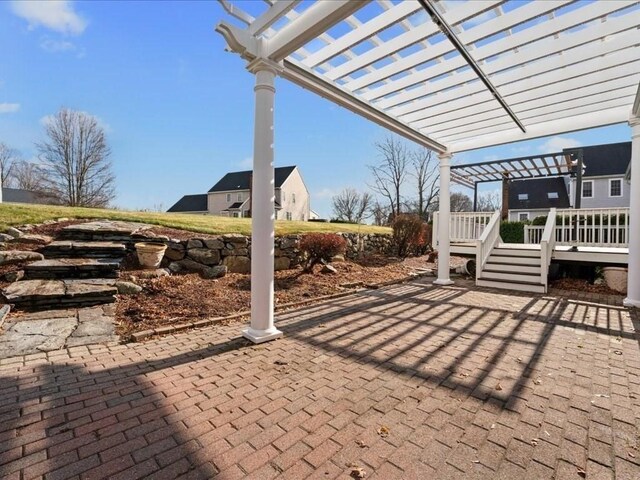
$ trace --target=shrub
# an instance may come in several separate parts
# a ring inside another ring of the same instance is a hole
[[[323,262],[329,262],[333,256],[346,252],[346,240],[339,235],[332,233],[312,233],[303,235],[299,243],[300,250],[306,253],[308,257],[304,270],[308,272],[312,271],[314,266],[318,263]]]
[[[518,222],[502,221],[500,227],[500,235],[504,243],[524,243],[524,230],[525,222]]]
[[[425,229],[423,220],[418,215],[412,215],[404,214],[396,217],[392,225],[394,242],[395,242],[399,257],[404,258],[408,256],[413,251],[415,251],[426,245],[428,235]]]
[[[531,223],[532,225],[537,226],[542,226],[546,225],[547,217],[546,215],[542,216],[535,217]]]

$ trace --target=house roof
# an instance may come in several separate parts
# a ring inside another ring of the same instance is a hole
[[[585,166],[584,177],[608,176],[613,175],[625,175],[628,170],[631,158],[631,142],[623,142],[608,144],[582,147],[583,155],[583,162]]]
[[[242,190],[249,190],[252,171],[248,170],[249,171],[232,172],[228,173],[219,180],[208,192],[220,192]],[[275,168],[275,188],[280,188],[296,167],[297,166],[287,166],[285,167],[279,167]]]
[[[509,182],[509,209],[518,210],[554,208],[569,208],[570,204],[564,177],[548,177],[523,180],[516,180]],[[556,192],[558,198],[549,198],[548,193]],[[526,199],[522,198],[526,195]]]
[[[22,189],[8,188],[2,188],[2,202],[36,204],[52,204],[52,199],[37,192]]]
[[[175,213],[178,212],[199,212],[208,210],[207,198],[207,194],[196,194],[192,195],[185,195],[166,211],[169,212]]]

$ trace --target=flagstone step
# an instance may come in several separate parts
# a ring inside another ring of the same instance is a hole
[[[25,275],[25,279],[56,279],[79,278],[117,278],[120,265],[120,260],[116,259],[94,258],[56,258],[37,261],[29,264],[24,267]]]
[[[40,251],[46,258],[65,258],[72,257],[95,258],[109,257],[114,258],[121,258],[125,256],[127,252],[127,248],[124,242],[110,241],[84,241],[60,240],[53,242],[46,246],[41,248]]]
[[[60,239],[83,241],[104,241],[131,242],[134,236],[143,232],[152,226],[133,222],[111,221],[94,221],[87,223],[72,225],[63,228],[60,234]]]
[[[114,279],[65,279],[61,280],[37,279],[33,280],[25,280],[13,283],[1,291],[8,303],[14,304],[16,308],[35,310],[78,307],[111,303],[115,301],[117,290]]]

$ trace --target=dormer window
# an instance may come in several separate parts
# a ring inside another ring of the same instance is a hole
[[[232,194],[228,193],[226,195],[226,202],[230,203],[231,201],[231,195]]]
[[[558,192],[548,192],[547,197],[548,195],[548,199],[558,199],[559,197]]]
[[[524,193],[520,194],[518,194],[518,200],[523,201],[529,200],[528,199],[528,194]]]

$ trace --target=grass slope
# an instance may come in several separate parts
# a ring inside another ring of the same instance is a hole
[[[9,226],[41,223],[46,220],[61,218],[104,219],[139,222],[202,233],[215,234],[230,233],[251,234],[251,219],[230,218],[201,215],[148,212],[135,212],[105,209],[61,207],[57,206],[2,203],[0,207],[0,229],[4,230]],[[276,235],[281,235],[311,232],[344,232],[367,233],[391,233],[390,228],[364,225],[292,221],[276,221]]]

